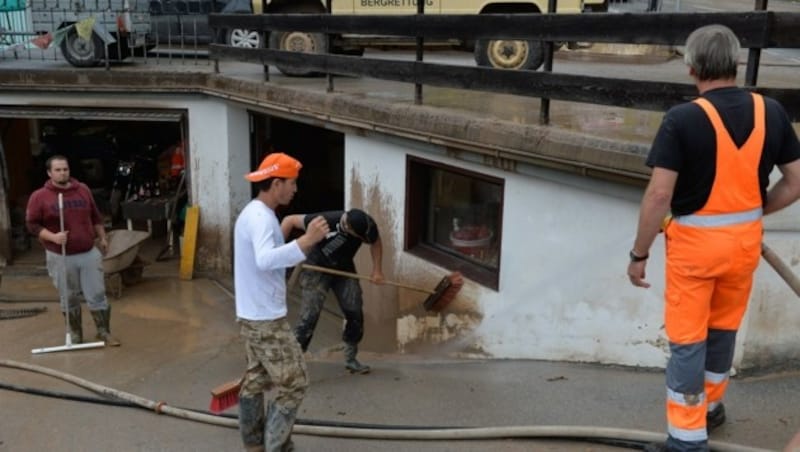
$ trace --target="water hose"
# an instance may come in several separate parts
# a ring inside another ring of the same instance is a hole
[[[666,439],[664,434],[638,430],[585,426],[512,426],[461,428],[445,428],[403,429],[374,427],[370,428],[302,424],[297,422],[292,431],[297,434],[345,438],[395,440],[410,440],[521,439],[546,438],[553,439],[623,441],[643,443],[662,442]],[[10,360],[0,360],[0,367],[19,369],[42,374],[66,381],[101,395],[133,404],[149,410],[183,419],[231,428],[238,428],[238,420],[170,406],[162,401],[156,402],[128,393],[94,383],[72,375],[44,367]],[[723,452],[766,452],[768,450],[711,440],[709,446],[711,450]]]
[[[0,367],[16,368],[42,374],[63,380],[84,388],[101,395],[114,399],[126,401],[147,409],[152,410],[159,414],[167,414],[179,418],[216,425],[238,428],[238,422],[234,420],[172,407],[161,401],[152,401],[139,396],[97,384],[81,378],[45,367],[9,360],[0,360]]]

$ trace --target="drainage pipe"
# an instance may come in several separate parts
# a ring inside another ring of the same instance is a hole
[[[665,441],[665,434],[639,430],[586,426],[514,426],[459,428],[402,429],[364,428],[311,425],[296,423],[292,432],[299,434],[346,438],[394,440],[459,440],[472,439],[476,440],[505,439],[530,439],[534,438],[595,440],[624,440],[644,443]],[[231,428],[238,428],[238,419],[212,415],[170,406],[162,401],[152,401],[139,396],[97,384],[70,374],[44,367],[10,360],[0,360],[0,367],[14,368],[42,374],[69,382],[104,396],[129,402],[160,414],[164,414],[183,419]],[[724,452],[768,452],[768,450],[711,440],[709,444],[710,450]]]

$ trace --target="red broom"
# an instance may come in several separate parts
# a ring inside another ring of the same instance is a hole
[[[441,312],[455,297],[458,292],[464,284],[463,276],[459,272],[454,272],[441,280],[431,294],[426,299],[423,304],[424,308],[428,311]]]
[[[227,382],[216,387],[211,390],[212,396],[209,409],[213,414],[219,414],[231,407],[237,405],[239,400],[238,396],[241,382],[241,378]]]

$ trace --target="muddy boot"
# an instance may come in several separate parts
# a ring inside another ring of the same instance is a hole
[[[239,397],[239,428],[245,451],[250,452],[265,452],[264,442],[265,422],[263,395],[256,397]]]
[[[275,403],[271,403],[267,413],[266,426],[266,452],[290,452],[294,450],[293,443],[291,440],[291,433],[296,419],[298,408],[287,408]]]
[[[121,346],[120,342],[110,334],[110,306],[103,310],[91,311],[91,313],[97,329],[96,339],[101,340],[108,346]]]
[[[68,317],[70,339],[72,344],[78,344],[82,343],[83,338],[82,333],[82,326],[81,307],[69,309],[69,319]],[[62,314],[66,317],[67,313]]]
[[[725,409],[724,404],[720,403],[720,404],[716,406],[714,410],[708,412],[706,416],[707,432],[710,433],[717,428],[725,423],[726,419]]]
[[[346,367],[351,373],[365,374],[370,372],[370,367],[366,365],[361,364],[356,358],[358,350],[357,345],[353,344],[345,343],[344,352]]]

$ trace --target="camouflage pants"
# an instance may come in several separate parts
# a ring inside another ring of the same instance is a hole
[[[286,318],[269,321],[255,321],[239,319],[241,336],[245,339],[245,346],[247,361],[247,369],[244,375],[239,395],[243,397],[261,396],[266,391],[275,388],[277,392],[275,402],[279,405],[290,409],[299,407],[309,384],[307,369],[302,353]]]
[[[337,300],[345,320],[345,326],[341,339],[346,343],[356,345],[361,341],[364,332],[363,328],[362,291],[358,281],[351,278],[340,277],[304,269],[298,278],[301,286],[302,300],[300,319],[295,329],[295,335],[303,350],[307,350],[320,315],[328,290],[332,290]]]

